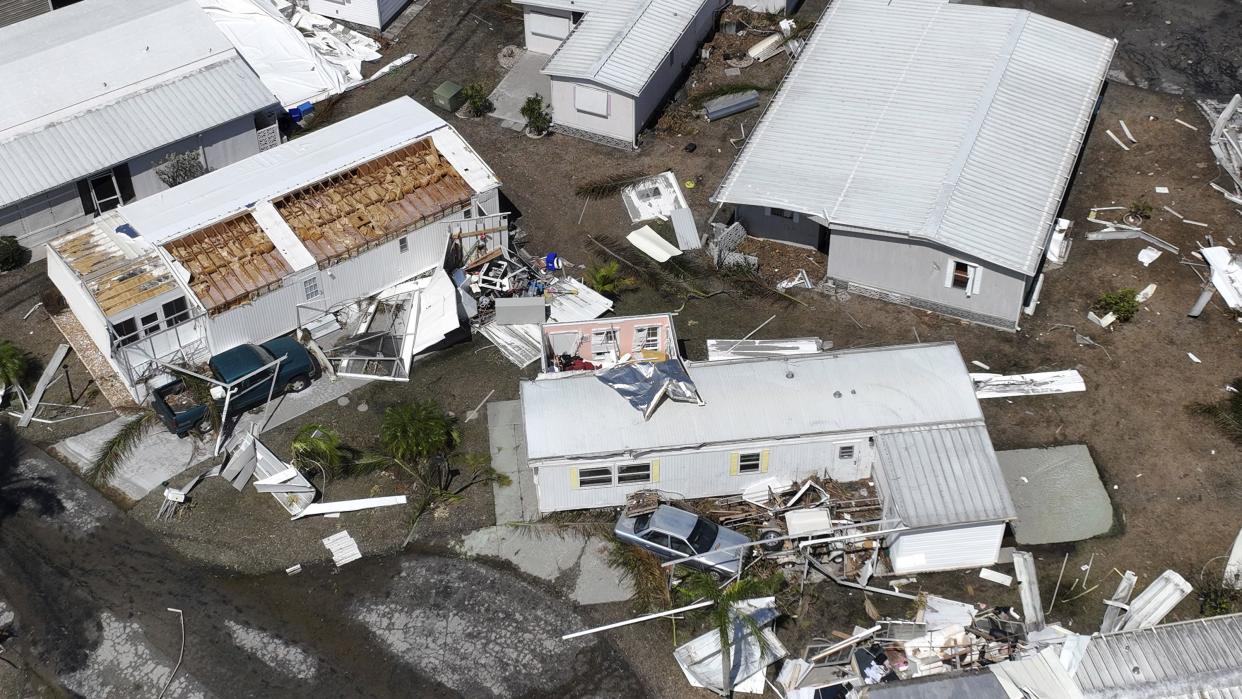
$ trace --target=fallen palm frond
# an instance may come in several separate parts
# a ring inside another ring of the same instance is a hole
[[[128,422],[112,437],[102,444],[92,464],[84,474],[85,479],[92,484],[98,486],[109,483],[120,467],[133,452],[150,430],[161,422],[154,410],[148,409],[139,413]]]
[[[707,101],[721,97],[754,90],[761,93],[769,92],[771,88],[762,85],[745,83],[719,85],[709,89],[693,94],[690,99],[691,106],[696,109],[702,109]]]
[[[651,176],[650,174],[640,171],[626,171],[586,182],[576,188],[575,195],[580,198],[591,199],[600,199],[617,194],[626,187]]]
[[[610,257],[624,264],[645,287],[656,289],[667,295],[687,294],[700,299],[711,293],[692,282],[702,277],[701,271],[703,267],[690,256],[684,255],[673,258],[662,264],[645,257],[630,259],[615,251],[622,248],[621,243],[612,236],[602,235],[587,235],[588,240],[594,244]]]
[[[660,559],[650,552],[635,546],[613,539],[612,546],[608,554],[608,563],[632,583],[634,590],[633,602],[635,610],[639,612],[651,612],[667,609],[672,606],[672,595],[668,580],[669,569],[662,567]]]
[[[1189,410],[1194,414],[1209,417],[1228,437],[1242,445],[1242,378],[1234,380],[1230,385],[1230,394],[1226,399],[1213,403],[1207,403],[1197,402],[1190,405]]]
[[[755,269],[743,264],[724,265],[720,270],[721,276],[739,290],[743,296],[758,297],[766,297],[773,300],[780,300],[798,304],[807,307],[806,303],[768,283]]]

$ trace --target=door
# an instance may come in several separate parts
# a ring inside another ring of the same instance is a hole
[[[117,208],[122,202],[120,191],[115,176],[111,171],[91,178],[89,182],[90,191],[96,215]]]
[[[837,441],[833,443],[833,469],[832,478],[840,480],[852,480],[866,476],[860,465],[863,463],[863,453],[866,442],[860,439],[856,440]]]

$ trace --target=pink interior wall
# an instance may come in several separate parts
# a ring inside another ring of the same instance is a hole
[[[669,352],[668,342],[671,319],[667,316],[646,317],[603,319],[573,323],[564,323],[551,326],[544,326],[545,347],[549,347],[548,338],[554,334],[578,332],[582,333],[576,354],[589,362],[591,357],[591,334],[596,329],[617,329],[620,354],[624,354],[633,350],[635,328],[655,325],[661,327],[659,351]]]

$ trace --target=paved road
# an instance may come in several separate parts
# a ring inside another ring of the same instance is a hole
[[[362,696],[630,696],[643,695],[641,686],[611,646],[599,640],[564,645],[558,636],[583,624],[567,603],[511,575],[481,564],[428,555],[386,559],[365,558],[335,573],[330,567],[310,568],[296,577],[240,578],[197,568],[153,538],[141,524],[122,514],[44,453],[27,448],[13,469],[0,462],[0,626],[12,614],[17,638],[4,645],[32,661],[40,675],[75,693],[89,697],[156,696],[166,680],[182,645],[177,616],[166,607],[182,608],[185,615],[185,659],[167,696],[180,697]],[[26,504],[13,513],[18,494]]]

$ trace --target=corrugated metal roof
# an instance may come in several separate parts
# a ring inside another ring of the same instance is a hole
[[[616,0],[588,10],[585,16],[553,55],[541,72],[554,76],[579,78],[592,81],[636,97],[662,64],[694,19],[711,0]]]
[[[902,429],[882,432],[875,438],[879,456],[872,475],[882,500],[886,517],[897,519],[909,527],[923,527],[962,523],[1007,520],[1016,517],[1016,512],[1001,472],[985,425],[980,420],[974,422]]]
[[[664,402],[648,422],[618,394],[591,374],[556,375],[520,383],[529,457],[533,460],[581,457],[799,437],[809,435],[983,419],[960,352],[952,342],[833,352],[795,357],[690,364],[687,369],[706,405]]]
[[[12,136],[0,133],[0,207],[130,160],[134,157],[271,106],[276,100],[240,57],[235,54],[135,93],[127,94],[115,102],[72,115],[36,130]]]
[[[160,244],[246,211],[258,201],[273,200],[428,137],[438,151],[474,191],[481,192],[500,186],[493,172],[451,126],[409,97],[402,97],[209,173],[181,185],[119,208],[120,213],[146,240]]]
[[[993,674],[986,671],[971,670],[948,675],[935,676],[883,683],[866,687],[865,691],[867,699],[1007,699],[1008,696],[1000,682]]]
[[[1242,699],[1242,615],[1233,615],[1166,624],[1147,629],[1092,636],[1074,678],[1088,698],[1127,699],[1173,699],[1183,697],[1198,699]]]
[[[1006,689],[1009,697],[1026,697],[1054,699],[1084,699],[1083,695],[1069,674],[1060,663],[1058,651],[1052,648],[1045,648],[1038,653],[1021,659],[1002,662],[986,666]]]
[[[778,207],[817,216],[835,225],[901,234],[937,242],[968,255],[1025,273],[1035,270],[1090,121],[1116,41],[1026,11],[952,4],[937,0],[839,0],[832,4],[713,198],[728,203]]]

